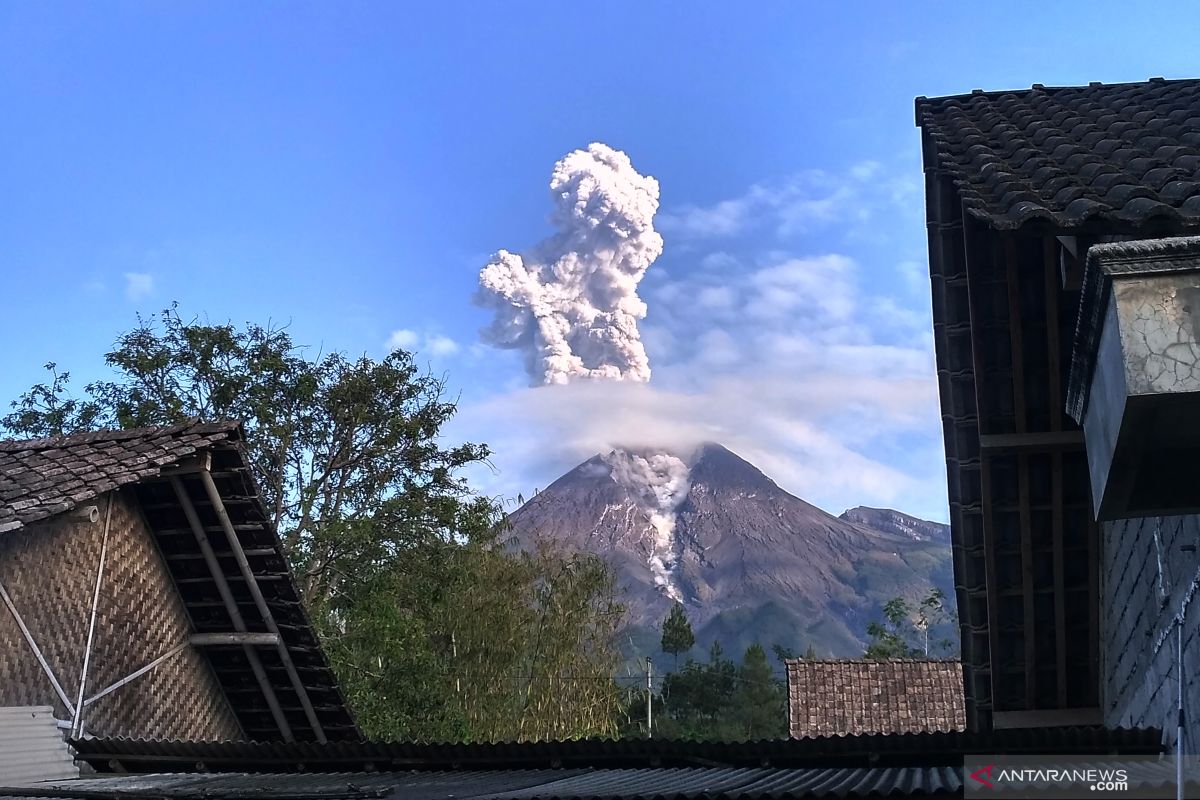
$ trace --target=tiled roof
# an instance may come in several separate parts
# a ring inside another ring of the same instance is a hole
[[[815,660],[793,659],[787,662],[790,735],[795,738],[853,734],[937,731],[957,731],[965,728],[962,666],[958,661],[901,659],[881,660]]]
[[[927,166],[941,167],[956,184],[966,211],[999,229],[1016,229],[1029,220],[1043,219],[1060,228],[1076,227],[1093,218],[1136,226],[1158,217],[1185,225],[1200,225],[1200,79],[1169,81],[1154,78],[1149,82],[1054,88],[1038,86],[1022,91],[982,92],[944,98],[916,99],[916,121],[928,136]]]
[[[90,432],[25,441],[0,441],[0,533],[65,512],[111,490],[158,475],[162,467],[173,464],[217,442],[240,438],[238,423],[225,421],[212,423],[189,422],[166,427]]]
[[[734,768],[710,767],[622,769],[554,769],[489,771],[391,772],[314,774],[162,774],[78,779],[44,784],[19,790],[23,798],[114,800],[151,797],[166,800],[236,800],[250,796],[262,800],[366,800],[385,796],[418,800],[533,800],[540,797],[561,800],[638,800],[664,797],[702,800],[836,797],[841,798],[894,796],[927,797],[960,797],[963,786],[961,766],[898,768]],[[0,787],[0,800],[6,800],[6,790]]]

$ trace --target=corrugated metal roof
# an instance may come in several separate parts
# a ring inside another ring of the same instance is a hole
[[[387,796],[407,800],[598,800],[602,798],[749,798],[884,797],[890,796],[957,797],[962,791],[962,768],[893,768],[795,769],[761,768],[667,768],[592,770],[546,770],[297,774],[158,774],[53,782],[22,791],[15,796],[83,800],[122,800],[151,797],[166,800],[231,800],[249,797],[265,800],[363,800]]]
[[[69,749],[58,727],[51,708],[47,706],[21,706],[17,707],[0,707],[0,785],[21,785],[29,782],[77,777],[79,773]]]
[[[79,757],[101,771],[160,772],[164,770],[259,771],[265,772],[418,769],[618,768],[708,766],[735,767],[815,767],[960,766],[965,754],[1157,754],[1162,751],[1161,732],[1155,729],[1109,729],[1097,727],[1074,727],[837,736],[735,743],[656,740],[613,740],[591,739],[558,742],[446,744],[344,742],[323,744],[305,743],[172,742],[117,739],[85,739],[72,742]]]

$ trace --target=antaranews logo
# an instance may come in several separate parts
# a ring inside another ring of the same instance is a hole
[[[990,765],[973,773],[971,777],[993,789],[993,782],[1003,785],[1028,785],[1032,784],[1085,787],[1088,791],[1128,791],[1128,772],[1121,768],[1106,769],[1098,768],[1057,769],[1053,768],[1017,768],[1005,767],[995,770],[995,765]],[[981,773],[986,773],[988,781],[982,779]]]
[[[964,794],[969,798],[1072,798],[1092,796],[1103,793],[1139,800],[1152,797],[1174,797],[1174,764],[1157,756],[1126,757],[1034,756],[989,755],[964,759]]]
[[[993,770],[995,766],[993,763],[971,772],[970,777],[984,787],[989,788],[995,788],[991,780]]]

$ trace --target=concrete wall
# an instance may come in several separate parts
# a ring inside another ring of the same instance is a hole
[[[113,684],[187,640],[191,629],[186,610],[133,497],[117,491],[96,501],[101,518],[95,523],[65,515],[0,535],[0,580],[55,676],[73,705],[78,694],[101,550],[106,557],[85,698]],[[101,736],[191,739],[240,739],[242,731],[204,655],[190,645],[158,667],[94,702],[85,713],[86,733]],[[6,605],[0,604],[0,706],[50,706],[60,719],[69,719],[69,712],[40,665]],[[103,541],[108,498],[113,500],[107,546]]]
[[[1164,728],[1164,739],[1173,746],[1176,738],[1177,668],[1177,634],[1175,623],[1182,611],[1186,718],[1185,751],[1191,754],[1200,753],[1200,589],[1200,516],[1179,516],[1125,520],[1102,523],[1101,580],[1101,701],[1106,726],[1150,726]]]

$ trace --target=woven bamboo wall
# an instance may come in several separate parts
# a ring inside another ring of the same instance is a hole
[[[94,524],[62,516],[0,536],[0,578],[71,702],[77,696],[109,496],[114,499],[86,697],[142,667],[186,639],[190,630],[186,611],[131,495],[118,492],[99,498],[100,520]],[[222,690],[202,654],[190,646],[146,674],[86,707],[86,731],[93,735],[177,739],[240,739],[242,733]],[[51,705],[61,719],[68,713],[35,659],[8,609],[0,604],[0,705]]]

